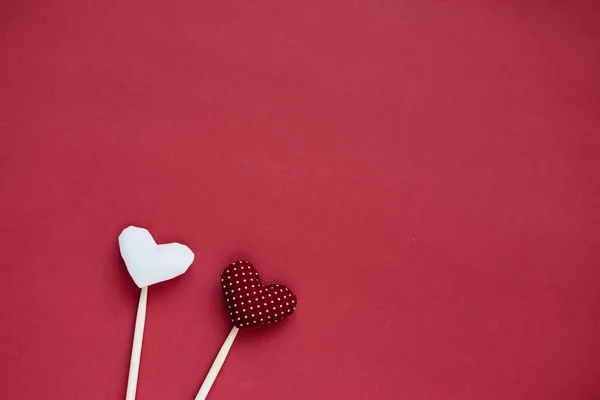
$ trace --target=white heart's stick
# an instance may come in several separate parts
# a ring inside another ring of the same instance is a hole
[[[126,396],[126,400],[134,400],[136,395],[137,383],[139,371],[143,338],[145,322],[147,298],[148,286],[141,288],[135,325],[129,373]]]
[[[231,348],[239,329],[234,325],[221,348],[208,373],[195,399],[196,400],[205,400],[229,352]]]

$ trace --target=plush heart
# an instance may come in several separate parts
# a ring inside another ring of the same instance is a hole
[[[280,321],[292,314],[296,310],[297,299],[293,292],[283,285],[278,284],[263,286],[258,273],[251,264],[246,261],[239,261],[227,266],[221,276],[222,287],[233,324],[238,327],[245,327]]]
[[[194,254],[187,246],[177,243],[157,245],[148,230],[141,228],[130,226],[122,231],[118,239],[121,254],[123,259],[130,274],[134,281],[140,288],[171,279],[184,273],[192,263],[194,258]]]

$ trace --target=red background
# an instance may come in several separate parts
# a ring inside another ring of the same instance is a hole
[[[160,242],[181,241],[195,250],[196,259],[186,276],[151,288],[137,399],[193,399],[229,328],[218,277],[226,264],[241,257],[253,261],[266,283],[287,283],[299,296],[298,312],[281,325],[241,332],[209,398],[216,399],[600,399],[600,220],[598,211],[600,152],[600,8],[596,1],[303,1],[299,2],[263,1],[2,1],[0,8],[0,322],[0,398],[5,399],[124,399],[134,319],[139,291],[127,274],[118,253],[117,234],[130,223],[148,227]]]

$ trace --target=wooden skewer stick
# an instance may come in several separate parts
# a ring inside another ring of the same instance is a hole
[[[135,400],[140,363],[143,337],[144,331],[146,312],[147,297],[148,287],[146,286],[141,288],[141,290],[136,319],[134,333],[130,365],[129,373],[126,396],[126,400]]]
[[[233,326],[225,341],[215,359],[195,399],[196,400],[205,400],[229,352],[231,348],[239,329],[235,326]]]

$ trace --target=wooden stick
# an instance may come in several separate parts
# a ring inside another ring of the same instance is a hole
[[[205,400],[221,368],[225,360],[239,330],[236,326],[233,326],[211,367],[195,399],[196,400]]]
[[[129,373],[126,396],[126,400],[134,400],[136,395],[137,383],[139,371],[143,338],[146,312],[147,296],[148,286],[141,288],[141,290],[135,325],[134,334],[131,357]]]

